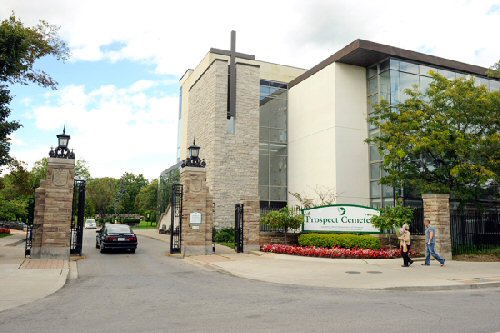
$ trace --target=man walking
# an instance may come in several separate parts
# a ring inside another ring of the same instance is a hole
[[[431,254],[438,262],[440,262],[441,267],[443,267],[445,263],[445,259],[441,258],[438,253],[435,252],[435,242],[436,230],[431,224],[429,219],[425,219],[424,222],[425,226],[426,246],[426,251],[425,264],[421,264],[424,265],[429,266],[430,264],[430,258]]]

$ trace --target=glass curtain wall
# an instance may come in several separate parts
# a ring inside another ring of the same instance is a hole
[[[405,89],[412,88],[415,84],[423,93],[430,86],[432,79],[429,74],[430,70],[438,73],[451,80],[461,77],[470,77],[470,75],[449,70],[410,62],[394,58],[390,58],[367,68],[367,87],[368,111],[369,115],[373,113],[373,105],[377,104],[383,99],[389,101],[392,107],[408,98],[404,91]],[[377,208],[393,206],[394,202],[394,191],[392,187],[380,184],[380,178],[385,175],[382,165],[382,157],[375,145],[369,145],[370,167],[370,190],[371,206]],[[500,81],[474,76],[477,85],[486,85],[489,90],[500,90]],[[369,125],[369,137],[374,137],[380,134],[379,128]]]
[[[287,84],[279,82],[263,80],[260,81],[260,118],[259,161],[259,192],[261,203],[261,207],[269,207],[278,208],[286,206],[287,198]]]

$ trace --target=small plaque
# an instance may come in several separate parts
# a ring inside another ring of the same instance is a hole
[[[194,212],[190,214],[190,224],[198,224],[198,225],[202,223],[202,214],[199,212]]]
[[[196,229],[194,230],[200,229],[200,226],[198,225],[192,225],[192,229]]]

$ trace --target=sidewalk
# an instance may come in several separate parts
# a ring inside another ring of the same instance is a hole
[[[239,277],[280,284],[338,288],[386,290],[443,290],[500,287],[500,263],[479,263],[475,262],[447,261],[445,266],[441,267],[436,261],[432,261],[430,266],[422,266],[423,261],[417,261],[409,268],[401,267],[402,259],[334,259],[307,257],[268,253],[255,252],[250,254],[226,254],[190,257],[186,258],[189,262],[229,273]]]
[[[0,311],[2,311],[35,301],[45,297],[55,292],[65,285],[69,271],[69,262],[66,260],[52,260],[24,259],[25,242],[25,231],[11,230],[12,234],[11,236],[0,238],[0,286]]]

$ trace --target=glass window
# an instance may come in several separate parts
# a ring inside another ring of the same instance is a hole
[[[390,64],[390,60],[388,59],[380,63],[380,73],[381,73],[389,69]]]
[[[448,70],[440,69],[439,68],[438,73],[443,76],[449,80],[454,80],[456,78],[456,74],[453,72]]]
[[[259,155],[259,185],[268,185],[269,183],[269,155]]]
[[[260,200],[269,200],[269,187],[267,186],[259,186],[259,192]]]
[[[399,72],[394,70],[390,70],[390,78],[391,92],[390,90],[391,96],[391,105],[395,105],[399,103],[399,93],[400,89]]]
[[[490,80],[490,91],[496,91],[500,90],[500,81],[494,80]]]
[[[259,153],[262,154],[269,154],[269,144],[266,142],[260,142],[259,145]]]
[[[287,185],[287,173],[286,169],[287,163],[287,156],[276,156],[270,155],[270,174],[269,179],[270,177],[269,183],[270,185],[285,186]]]
[[[380,198],[380,191],[381,187],[379,181],[371,181],[370,184],[370,194],[371,198]]]
[[[286,129],[287,123],[287,101],[279,99],[273,99],[265,106],[269,108],[269,127],[281,129]]]
[[[370,161],[376,161],[381,159],[380,156],[380,154],[377,147],[375,145],[371,145],[369,146],[370,154]]]
[[[380,74],[380,98],[390,102],[390,71],[386,71]]]
[[[269,200],[272,201],[286,201],[287,199],[287,192],[286,187],[274,187],[272,186],[268,189],[270,189],[270,196]]]
[[[419,65],[419,71],[420,75],[429,76],[431,75],[429,73],[430,71],[437,72],[437,69],[429,66],[423,65]]]
[[[381,204],[380,201],[376,200],[377,201],[372,200],[370,206],[373,208],[377,209],[381,208]]]
[[[400,61],[397,59],[395,59],[391,58],[390,61],[390,68],[391,70],[395,70],[399,71],[400,67]]]
[[[370,165],[370,179],[380,179],[380,163],[373,163],[371,164]]]
[[[403,102],[409,97],[405,92],[406,89],[412,89],[415,84],[418,88],[419,80],[419,76],[412,74],[401,72],[400,71],[399,94],[399,98],[401,102]]]
[[[259,141],[262,142],[268,142],[269,140],[269,128],[265,127],[260,127],[259,130]]]
[[[378,94],[374,94],[376,95],[372,95],[369,97],[368,106],[368,112],[371,113],[374,111],[374,105],[378,104],[379,103],[378,98]]]
[[[368,95],[370,95],[378,93],[378,80],[377,76],[374,77],[368,80]]]
[[[372,138],[379,135],[379,129],[377,128],[373,129],[372,128],[369,132],[369,137]]]
[[[275,142],[287,144],[287,132],[286,130],[278,129],[270,129],[269,138],[268,140],[271,142]]]
[[[230,117],[230,119],[227,119],[227,133],[232,134],[236,133],[235,132],[235,117]]]
[[[367,71],[368,78],[370,78],[376,75],[377,73],[377,66],[375,65],[376,66],[372,66],[368,68],[368,73]]]
[[[386,199],[388,197],[392,198],[393,196],[393,187],[385,185],[383,187],[383,195]]]
[[[265,85],[261,85],[260,88],[260,95],[261,99],[267,96],[269,96],[271,92],[270,91],[270,87]]]
[[[287,147],[286,145],[278,144],[269,144],[269,153],[272,155],[277,155],[286,156],[287,154]]]
[[[489,89],[489,80],[488,80],[484,78],[479,77],[475,77],[475,85],[478,86],[482,85],[486,86],[486,89]]]
[[[418,75],[419,73],[419,66],[413,63],[402,61],[400,61],[400,69],[398,69],[402,72],[404,72]]]
[[[420,76],[420,83],[419,88],[422,93],[425,93],[430,86],[430,85],[433,81],[434,80],[430,77],[424,76]]]

